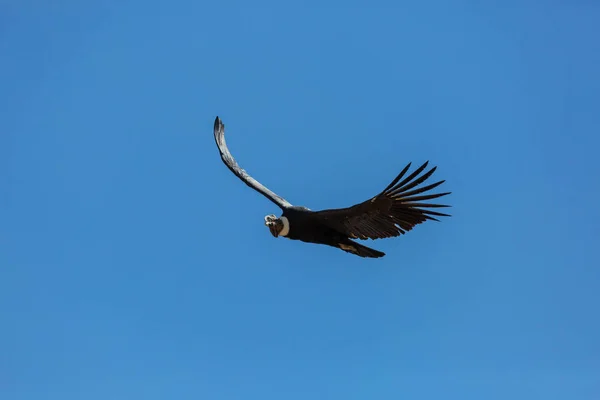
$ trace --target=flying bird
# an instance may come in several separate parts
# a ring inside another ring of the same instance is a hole
[[[445,182],[441,181],[420,187],[434,172],[437,166],[421,174],[428,167],[428,161],[405,177],[411,166],[410,162],[382,192],[363,202],[347,208],[313,211],[306,207],[293,205],[257,181],[238,165],[228,149],[224,136],[225,126],[217,115],[214,124],[214,137],[222,160],[233,173],[247,185],[260,193],[281,208],[283,214],[278,218],[273,214],[265,216],[264,221],[273,236],[317,244],[329,245],[360,257],[375,258],[383,257],[385,253],[365,246],[353,240],[380,239],[400,236],[411,230],[417,225],[429,220],[440,221],[434,217],[451,216],[431,209],[449,207],[448,205],[434,204],[423,202],[450,194],[450,192],[431,194],[425,194]]]

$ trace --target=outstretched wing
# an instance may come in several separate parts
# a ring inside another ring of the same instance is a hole
[[[326,224],[351,238],[360,239],[377,239],[398,236],[409,231],[416,225],[428,220],[437,220],[434,216],[450,216],[446,214],[430,210],[430,208],[450,207],[445,205],[426,203],[422,202],[450,194],[450,192],[434,194],[423,194],[441,185],[445,181],[440,181],[420,188],[416,188],[428,179],[436,169],[436,166],[424,174],[419,176],[427,166],[428,162],[424,164],[400,182],[411,166],[410,162],[384,191],[371,199],[348,208],[317,211],[315,214],[321,218]]]
[[[222,159],[225,164],[233,173],[250,187],[259,192],[281,208],[285,209],[292,206],[291,204],[281,197],[277,195],[252,177],[243,169],[239,166],[229,151],[224,136],[224,125],[218,116],[217,116],[214,123],[214,137]]]

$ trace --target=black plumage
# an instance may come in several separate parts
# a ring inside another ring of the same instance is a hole
[[[428,203],[428,201],[450,194],[450,192],[430,194],[426,193],[443,184],[444,180],[420,187],[435,172],[436,166],[424,172],[428,165],[427,161],[405,178],[410,168],[410,162],[383,191],[371,199],[347,208],[313,211],[305,207],[295,206],[273,192],[252,177],[239,166],[227,148],[224,135],[224,125],[218,116],[214,124],[214,137],[222,159],[227,167],[240,179],[266,197],[282,209],[282,214],[279,219],[272,215],[265,216],[265,222],[274,237],[283,236],[293,240],[329,245],[358,256],[374,258],[383,257],[385,253],[369,248],[351,239],[378,239],[399,236],[411,230],[417,225],[428,220],[438,221],[437,217],[450,215],[433,210],[448,207],[448,205]]]

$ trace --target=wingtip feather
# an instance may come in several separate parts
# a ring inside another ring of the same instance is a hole
[[[222,128],[224,126],[219,116],[216,116],[214,123],[214,130],[218,130]]]

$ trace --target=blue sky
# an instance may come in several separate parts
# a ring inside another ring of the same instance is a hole
[[[599,162],[600,103],[600,6],[589,1],[517,2],[483,6],[469,2],[391,2],[368,7],[344,2],[312,6],[261,4],[252,7],[213,2],[122,1],[45,3],[8,1],[0,2],[0,387],[4,399],[361,399],[597,399],[600,392],[600,260]],[[370,198],[389,183],[406,163],[430,160],[449,195],[453,218],[421,225],[404,237],[365,243],[388,254],[381,260],[365,260],[331,248],[272,238],[262,221],[265,214],[280,213],[270,202],[241,183],[222,165],[211,132],[216,114],[224,120],[230,150],[248,172],[291,202],[315,209],[348,206]]]

